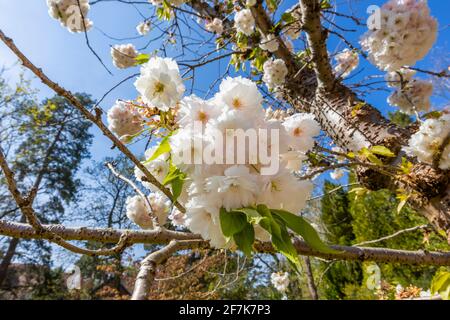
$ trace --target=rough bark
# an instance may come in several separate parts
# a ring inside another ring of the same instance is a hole
[[[297,111],[313,113],[323,129],[327,134],[338,146],[350,151],[357,151],[364,147],[370,147],[376,145],[383,145],[399,155],[389,163],[398,164],[402,157],[401,147],[406,145],[409,138],[416,128],[400,128],[384,118],[378,110],[366,102],[358,98],[355,93],[332,76],[326,46],[327,31],[321,26],[319,0],[301,0],[302,20],[303,29],[307,35],[308,45],[311,51],[312,59],[311,63],[300,61],[293,56],[281,41],[279,49],[273,54],[278,58],[284,60],[289,70],[286,86],[285,97]],[[450,244],[450,217],[449,172],[440,170],[432,166],[415,162],[412,158],[414,165],[410,173],[402,181],[369,168],[361,168],[357,170],[359,180],[363,185],[372,190],[387,188],[394,191],[400,188],[404,189],[412,194],[410,200],[438,231],[443,230],[447,235]],[[272,23],[261,2],[251,9],[258,27],[263,33],[269,33],[272,28]]]

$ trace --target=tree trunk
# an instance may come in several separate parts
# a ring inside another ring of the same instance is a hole
[[[319,299],[318,294],[313,275],[311,263],[310,259],[308,256],[304,256],[303,258],[305,265],[305,272],[307,279],[307,283],[310,294],[312,300],[317,300]]]
[[[4,257],[1,263],[0,264],[0,288],[1,288],[6,278],[9,266],[10,266],[14,256],[16,252],[17,247],[21,239],[17,238],[12,238],[9,243],[8,248]],[[20,221],[22,223],[26,222],[26,217],[22,214]]]
[[[19,238],[12,238],[9,243],[8,248],[4,257],[1,263],[0,264],[0,288],[2,287],[7,275],[8,269],[15,254],[17,246],[18,246],[19,242]]]

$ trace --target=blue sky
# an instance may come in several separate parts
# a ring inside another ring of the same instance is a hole
[[[83,34],[71,34],[48,15],[46,1],[26,0],[0,0],[0,28],[9,36],[13,38],[18,46],[36,65],[41,67],[49,77],[69,90],[90,93],[96,99],[100,98],[106,91],[126,77],[137,72],[138,68],[119,70],[112,65],[109,52],[111,44],[131,42],[129,41],[115,41],[104,36],[102,31],[115,38],[138,37],[135,26],[144,19],[140,15],[149,16],[153,8],[149,5],[139,5],[135,7],[115,2],[100,3],[92,6],[89,16],[95,27],[89,34],[91,44],[112,72],[113,76],[109,75],[87,47]],[[436,46],[442,48],[442,52],[448,52],[450,0],[430,0],[429,5],[433,15],[438,19],[440,27],[439,37]],[[196,75],[196,89],[200,96],[226,67],[227,60],[222,60],[221,65],[215,64],[203,68]],[[354,13],[365,20],[368,16],[365,9],[370,5],[380,5],[386,1],[364,0],[351,1],[335,0],[339,11],[346,14]],[[134,99],[137,94],[131,79],[112,92],[100,105],[107,111],[116,99]],[[91,151],[94,159],[99,160],[110,154],[110,143],[94,128],[96,137]],[[356,82],[360,79],[369,75],[382,75],[382,73],[362,59],[355,76],[350,78],[348,82]],[[387,92],[376,92],[367,97],[370,102],[377,106],[385,113],[391,109],[386,102]],[[16,59],[5,46],[0,44],[0,66],[12,67]],[[130,41],[139,49],[159,32],[155,29],[146,37]],[[346,46],[334,36],[329,39],[329,51],[342,50]],[[358,37],[366,31],[365,27],[359,27],[356,32],[344,34],[353,44],[357,44]],[[7,74],[10,80],[14,82],[20,70],[16,65]],[[36,81],[36,85],[41,91],[41,97],[52,95],[50,90]],[[417,64],[418,67],[432,68],[433,59],[427,58]],[[288,0],[281,5],[280,13],[297,2],[293,0]],[[157,39],[144,52],[150,52],[162,43]],[[142,154],[143,150],[139,144],[132,147],[136,153]],[[337,20],[344,27],[350,26],[345,20]],[[180,53],[175,50],[167,52],[170,57]],[[443,101],[435,100],[437,105]]]

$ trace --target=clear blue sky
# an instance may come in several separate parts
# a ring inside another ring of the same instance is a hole
[[[135,7],[115,2],[107,2],[94,5],[89,14],[89,18],[94,21],[95,28],[89,34],[92,45],[114,75],[109,75],[85,45],[84,34],[71,34],[48,15],[46,1],[26,0],[0,0],[0,28],[8,35],[13,38],[18,46],[36,65],[41,67],[50,78],[70,90],[90,93],[96,99],[121,80],[134,73],[138,72],[138,68],[119,70],[112,65],[109,52],[111,44],[131,42],[129,41],[114,41],[104,36],[99,29],[114,37],[121,38],[138,36],[135,27],[142,19]],[[449,32],[447,28],[449,24],[450,0],[429,0],[432,13],[439,21],[440,29],[437,47],[443,48],[443,52],[449,52]],[[386,1],[364,0],[355,0],[351,1],[335,0],[340,11],[346,13],[354,12],[358,16],[367,19],[366,7],[373,4],[380,5]],[[223,60],[220,66],[216,65],[203,68],[197,75],[196,90],[206,90],[219,74],[219,70],[226,66],[227,61]],[[108,109],[117,98],[132,99],[137,95],[132,80],[125,83],[109,95],[101,104],[104,110]],[[110,153],[109,142],[93,128],[96,137],[92,150],[93,157],[99,160]],[[351,83],[372,74],[383,74],[361,58],[361,63],[356,76],[347,80]],[[385,112],[390,109],[386,102],[387,92],[370,94],[368,100]],[[6,47],[0,43],[0,66],[12,66],[16,60]],[[365,27],[359,27],[358,32],[346,33],[346,37],[355,45],[360,35],[366,31]],[[345,48],[343,43],[332,37],[329,41],[329,48],[331,52]],[[155,36],[156,29],[144,38],[131,41],[137,48],[141,47],[151,38]],[[151,14],[151,6],[138,5],[139,10],[145,15]],[[12,82],[16,78],[19,68],[15,67],[7,73]],[[41,90],[41,97],[54,94],[43,86],[35,83]],[[416,66],[427,68],[432,66],[431,59],[427,58]],[[281,6],[282,10],[296,3],[294,0],[288,0]],[[144,152],[136,146],[135,151],[139,153]],[[146,52],[152,51],[155,47],[150,46]],[[168,54],[176,55],[176,51]],[[158,40],[153,45],[159,45]]]

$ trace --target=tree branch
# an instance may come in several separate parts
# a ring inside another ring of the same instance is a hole
[[[381,248],[349,247],[350,246],[330,246],[339,252],[336,253],[325,253],[316,251],[310,247],[303,241],[299,239],[294,239],[294,245],[299,255],[304,255],[318,257],[330,260],[350,260],[384,262],[444,266],[450,266],[450,252],[443,252],[412,251]],[[127,232],[127,244],[131,245],[136,243],[153,244],[166,244],[173,240],[201,240],[200,236],[191,233],[174,231],[165,229],[155,230],[123,230],[87,228],[83,227],[79,228],[66,227],[61,225],[42,225],[43,229],[51,232],[66,240],[76,240],[95,241],[103,243],[117,243],[123,234]],[[37,233],[30,225],[26,224],[8,221],[0,221],[0,234],[6,236],[23,238],[28,239],[49,239],[48,233]],[[275,251],[270,243],[255,243],[255,250],[262,253],[274,253]],[[208,241],[198,241],[196,245],[207,245]]]
[[[7,37],[0,29],[0,38],[22,62],[23,66],[30,70],[32,72],[46,85],[59,95],[65,98],[89,120],[94,123],[111,142],[143,172],[149,182],[154,185],[164,193],[169,199],[173,200],[173,197],[169,189],[162,185],[139,160],[105,125],[102,121],[100,116],[97,116],[101,113],[94,115],[86,108],[82,104],[72,93],[51,80],[43,73],[42,69],[37,68],[17,47],[12,39]],[[177,201],[173,203],[181,212],[185,212],[185,208]]]
[[[318,81],[318,88],[321,89],[329,90],[333,88],[335,82],[335,78],[330,64],[326,45],[327,33],[322,27],[320,18],[321,12],[321,7],[319,1],[315,0],[300,0],[300,6],[302,13],[302,20],[303,28],[306,32],[308,45],[312,55],[314,68]]]
[[[205,242],[201,240],[194,240],[180,241],[172,240],[169,244],[161,249],[150,254],[141,262],[141,266],[138,273],[135,284],[134,290],[132,296],[131,300],[146,300],[148,296],[151,285],[154,280],[156,271],[157,265],[164,263],[168,258],[176,252],[180,250],[197,246],[201,244],[205,244]]]

